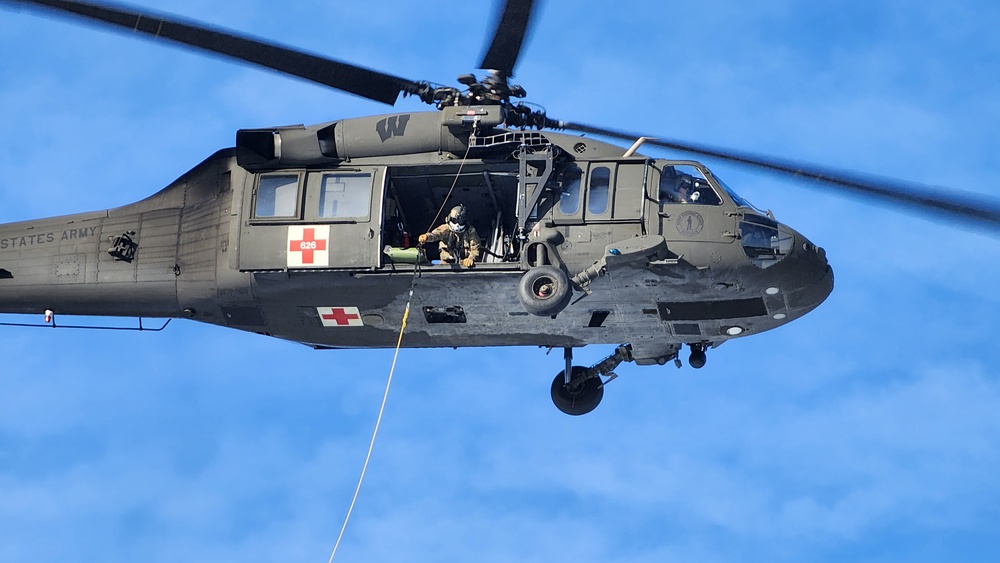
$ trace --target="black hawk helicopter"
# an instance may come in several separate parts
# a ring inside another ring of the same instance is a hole
[[[486,76],[460,75],[460,88],[409,80],[198,24],[111,4],[53,0],[5,2],[95,21],[247,62],[391,105],[403,94],[435,106],[437,110],[345,119],[314,125],[240,130],[234,147],[219,151],[158,193],[136,203],[104,211],[0,225],[0,313],[183,318],[269,335],[320,348],[395,347],[411,291],[414,311],[401,344],[406,347],[539,346],[564,349],[565,367],[552,382],[552,399],[562,412],[582,415],[596,407],[615,368],[626,360],[642,365],[676,363],[685,345],[693,368],[704,366],[708,348],[783,325],[818,307],[833,289],[833,273],[821,247],[747,202],[699,161],[651,159],[638,152],[643,143],[733,162],[822,183],[992,230],[1000,224],[1000,206],[996,202],[777,159],[554,119],[522,101],[526,90],[510,82],[535,8],[532,0],[508,0],[502,7],[495,33],[479,66]],[[441,261],[436,243],[418,248],[417,236],[435,227],[454,206],[463,207],[483,249],[471,268]],[[572,349],[590,344],[619,344],[614,353],[591,367],[572,366]],[[632,142],[627,149],[561,130]]]

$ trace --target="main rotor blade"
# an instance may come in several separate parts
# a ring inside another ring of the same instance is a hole
[[[840,170],[802,162],[705,145],[660,138],[646,141],[650,144],[693,154],[716,158],[800,179],[810,180],[839,192],[848,192],[877,198],[907,210],[942,216],[970,226],[986,228],[1000,233],[1000,200],[977,194],[957,191],[941,187],[933,187],[905,181]],[[638,139],[641,135],[634,133],[569,122],[558,122],[558,126],[565,129],[628,141]]]
[[[393,105],[400,92],[414,93],[422,86],[418,83],[358,66],[303,52],[194,22],[187,23],[140,11],[135,8],[98,3],[61,0],[0,0],[7,3],[26,4],[51,10],[63,15],[76,18],[86,18],[148,35],[158,40],[163,39],[281,72],[387,104]]]
[[[478,68],[498,71],[508,77],[513,75],[513,69],[517,62],[531,19],[534,4],[534,0],[507,0],[498,21],[492,42]]]

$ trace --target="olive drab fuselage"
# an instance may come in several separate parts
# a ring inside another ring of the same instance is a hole
[[[0,226],[0,312],[183,318],[255,332],[323,348],[394,347],[410,287],[414,288],[411,319],[402,343],[406,347],[502,346],[576,347],[591,344],[628,344],[637,363],[664,363],[685,343],[709,346],[778,327],[814,309],[832,290],[832,273],[822,250],[795,231],[753,208],[697,162],[654,160],[590,138],[555,133],[507,130],[445,110],[350,119],[313,126],[239,131],[236,148],[219,151],[155,195],[133,204],[110,210]],[[436,245],[427,245],[426,257],[409,250],[452,206],[464,204],[483,250],[473,270],[436,262]],[[544,266],[556,268],[572,287],[572,298],[553,315],[532,314],[517,290],[525,273]]]

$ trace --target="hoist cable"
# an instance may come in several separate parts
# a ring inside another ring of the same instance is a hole
[[[359,495],[362,484],[370,461],[378,431],[380,427],[401,345],[403,334],[407,324],[413,292],[412,282],[404,312],[395,350],[384,393],[374,429],[358,483],[341,529],[330,557],[327,563],[332,563],[340,544]]]
[[[419,256],[414,266],[414,272],[411,283],[392,362],[386,384],[381,404],[369,446],[358,482],[343,524],[329,559],[327,563],[332,563],[342,540],[359,495],[361,488],[373,451],[375,442],[383,416],[404,333],[407,323],[416,280],[420,274],[420,260]],[[435,219],[439,216],[456,185],[468,157],[472,142],[470,141],[467,150],[461,161],[453,183],[441,206]]]
[[[456,186],[468,157],[476,130],[475,128],[469,138],[467,149],[459,165],[459,167],[452,184],[441,204],[428,230],[433,229],[453,192]]]

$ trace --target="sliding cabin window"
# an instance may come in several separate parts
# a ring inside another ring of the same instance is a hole
[[[310,182],[318,181],[319,192],[317,218],[322,219],[344,219],[367,220],[370,214],[370,202],[372,198],[372,175],[368,173],[324,173],[320,176],[311,175]]]

